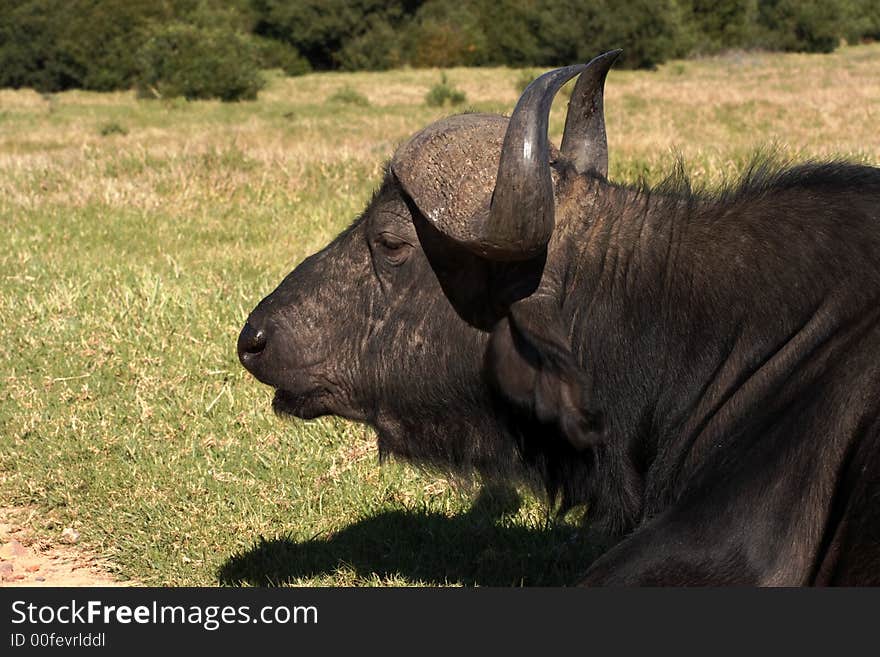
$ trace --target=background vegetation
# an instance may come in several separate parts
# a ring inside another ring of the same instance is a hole
[[[238,366],[234,343],[247,312],[302,259],[325,244],[358,213],[381,178],[383,164],[403,138],[453,109],[426,105],[424,96],[439,81],[436,69],[272,76],[255,103],[137,99],[134,92],[39,94],[31,90],[0,90],[0,326],[0,505],[25,509],[21,522],[47,543],[58,540],[62,527],[78,529],[82,545],[116,564],[119,576],[151,584],[369,584],[446,583],[516,585],[572,583],[600,548],[574,515],[551,523],[540,500],[506,491],[478,495],[479,489],[395,463],[378,468],[374,436],[363,427],[334,419],[285,423],[270,413],[270,392]],[[664,64],[655,72],[612,70],[606,101],[613,181],[658,180],[671,170],[678,149],[697,183],[713,184],[738,172],[758,148],[774,143],[782,158],[843,157],[880,164],[880,44],[843,48],[830,55],[737,54]],[[466,94],[470,108],[509,113],[518,96],[524,71],[506,68],[448,69],[447,84]],[[558,99],[550,130],[558,144],[566,102]]]
[[[0,87],[30,87],[47,93],[74,88],[103,91],[136,86],[153,94],[250,100],[263,83],[257,69],[279,68],[292,75],[311,70],[383,70],[400,67],[507,66],[552,66],[587,60],[602,50],[623,47],[622,68],[651,68],[671,58],[709,54],[731,49],[784,51],[831,52],[844,40],[850,43],[880,38],[880,4],[875,0],[636,0],[621,3],[603,0],[277,0],[0,0]]]

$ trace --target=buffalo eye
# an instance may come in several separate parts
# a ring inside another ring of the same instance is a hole
[[[378,250],[389,264],[396,266],[402,264],[409,256],[413,246],[401,238],[389,233],[383,233],[378,236],[377,241]]]

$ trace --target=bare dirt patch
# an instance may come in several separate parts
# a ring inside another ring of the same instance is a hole
[[[0,587],[19,586],[127,586],[136,584],[130,581],[120,581],[110,571],[110,564],[85,550],[74,545],[65,545],[60,541],[75,539],[68,531],[63,540],[60,532],[57,543],[48,542],[34,537],[24,528],[29,511],[23,509],[0,507]]]

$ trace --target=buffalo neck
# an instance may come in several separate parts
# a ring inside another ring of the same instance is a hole
[[[644,498],[646,490],[655,488],[650,479],[659,475],[653,470],[657,454],[665,448],[657,417],[669,385],[671,355],[682,341],[677,332],[688,329],[679,322],[691,313],[694,300],[681,292],[680,283],[688,221],[696,206],[690,200],[640,189],[615,186],[597,177],[579,176],[558,185],[565,199],[560,202],[559,231],[555,262],[565,262],[558,275],[562,318],[569,330],[572,351],[587,376],[594,403],[604,417],[606,441],[595,452],[591,508],[606,508],[618,517],[606,524],[624,530],[640,520],[646,506],[655,506]]]

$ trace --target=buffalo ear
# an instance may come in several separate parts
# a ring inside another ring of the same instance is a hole
[[[507,316],[499,321],[492,332],[486,354],[486,372],[491,382],[507,400],[542,423],[555,424],[568,441],[577,449],[582,450],[600,443],[603,436],[602,418],[599,413],[589,408],[588,397],[588,384],[572,353],[556,312],[542,312],[544,304],[527,299],[512,305]]]

